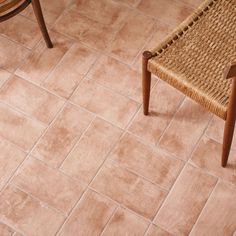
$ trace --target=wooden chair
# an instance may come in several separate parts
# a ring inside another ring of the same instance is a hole
[[[39,0],[0,0],[0,22],[2,22],[16,15],[26,8],[29,4],[32,4],[34,12],[35,15],[39,25],[41,31],[46,43],[48,48],[52,48],[53,46],[52,42],[51,41],[46,27],[41,8]]]
[[[236,116],[236,63],[233,62],[236,60],[236,0],[207,0],[170,35],[159,45],[151,51],[145,51],[143,54],[143,100],[144,114],[147,115],[148,111],[150,94],[151,74],[154,74],[197,102],[216,115],[225,120],[222,156],[222,166],[226,167],[233,136]]]

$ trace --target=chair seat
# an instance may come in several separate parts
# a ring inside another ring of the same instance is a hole
[[[221,118],[226,119],[227,109],[231,84],[231,80],[224,79],[223,74],[227,65],[236,60],[236,0],[209,0],[204,2],[201,6],[168,37],[151,52],[158,54],[148,61],[148,70],[196,101]]]
[[[0,0],[0,14],[3,13],[4,13],[10,10],[16,6],[17,6],[21,3],[25,1],[23,0]]]

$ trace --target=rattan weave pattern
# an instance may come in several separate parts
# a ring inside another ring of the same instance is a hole
[[[158,55],[149,60],[147,69],[202,105],[206,108],[220,117],[226,120],[227,111],[227,107],[231,84],[231,80],[226,80],[223,76],[226,66],[236,60],[236,0],[207,0],[185,21],[169,36],[156,48],[152,52]]]

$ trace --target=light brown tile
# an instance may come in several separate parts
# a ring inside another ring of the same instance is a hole
[[[47,24],[52,25],[62,13],[66,8],[70,7],[74,0],[49,0],[51,1],[46,0],[42,0],[40,1],[43,12],[44,17]],[[36,19],[32,9],[32,7],[28,7],[22,14],[35,21],[36,21]]]
[[[1,136],[8,140],[17,145],[26,151],[29,151],[33,146],[38,139],[42,134],[45,128],[42,124],[36,121],[22,115],[21,113],[14,111],[5,105],[4,105],[0,103],[0,136]]]
[[[97,57],[97,53],[79,43],[75,43],[72,47],[63,58],[52,73],[48,77],[43,84],[43,86],[52,91],[63,97],[68,98],[73,92],[76,88],[83,77],[88,71],[95,61]]]
[[[211,138],[222,144],[223,142],[223,137],[224,127],[225,121],[216,116],[214,116],[209,125],[206,131],[206,135]],[[232,141],[232,145],[231,147],[232,149],[236,149],[236,130],[235,128],[234,136]]]
[[[175,235],[188,235],[193,226],[197,219],[207,200],[217,181],[216,178],[205,173],[199,169],[195,168],[190,165],[187,165],[176,182],[170,194],[167,198],[159,212],[156,217],[154,222],[161,227],[167,230]]]
[[[72,208],[81,196],[84,190],[84,186],[79,183],[74,181],[60,172],[59,170],[53,169],[48,167],[40,161],[35,159],[31,157],[20,169],[15,176],[12,181],[16,186],[30,194],[36,197],[42,201],[67,214]]]
[[[14,232],[15,231],[11,229],[11,228],[4,224],[0,222],[0,235],[3,236],[12,236]]]
[[[19,149],[15,146],[4,140],[0,138],[0,164],[1,162],[0,169],[0,191],[2,188],[10,178],[14,172],[26,157],[26,153]]]
[[[0,220],[12,226],[27,235],[37,236],[46,235],[54,235],[57,231],[64,220],[63,216],[57,212],[45,206],[41,203],[15,187],[10,186],[2,192],[0,196]]]
[[[104,25],[92,19],[90,19],[85,16],[79,14],[76,9],[73,9],[66,11],[62,14],[61,18],[57,21],[53,29],[64,34],[66,34],[83,42],[87,45],[99,50],[103,50],[106,49],[109,44],[114,37],[116,30],[109,25]]]
[[[58,167],[65,158],[85,129],[86,129],[93,118],[93,115],[83,110],[72,105],[68,105],[60,114],[54,123],[50,127],[40,140],[39,142],[33,151],[33,155],[42,160],[51,166]]]
[[[36,86],[27,81],[16,76],[9,79],[0,93],[0,99],[6,103],[34,117],[40,121],[49,124],[53,119],[57,113],[62,107],[64,103],[63,100]]]
[[[152,224],[148,230],[147,234],[145,235],[148,236],[171,236],[171,234],[157,226],[153,224]]]
[[[96,82],[101,84],[114,90],[123,95],[128,96],[137,101],[137,102],[141,102],[141,90],[142,92],[141,83],[141,74],[133,70],[129,67],[121,63],[116,60],[106,56],[102,56],[95,65],[89,73],[88,76],[90,78]],[[155,82],[157,81],[153,81],[153,85]]]
[[[72,41],[64,36],[54,32],[50,32],[50,34],[54,47],[49,49],[48,47],[47,49],[45,42],[42,40],[37,46],[31,53],[20,67],[17,69],[16,74],[21,77],[32,81],[39,84],[44,81],[44,80],[49,74],[52,70],[62,58],[71,46],[72,45]]]
[[[116,3],[115,1],[105,0],[98,0],[100,1],[92,0],[75,0],[75,8],[79,13],[79,14],[83,15],[102,24],[110,26],[115,27],[119,26],[127,16],[130,10],[126,7]]]
[[[182,1],[164,0],[142,0],[138,6],[138,9],[150,16],[154,17],[163,22],[176,27],[186,18],[193,12],[193,8],[186,4],[185,5]]]
[[[144,220],[144,219],[134,214],[123,208],[118,208],[118,209],[107,226],[102,234],[102,236],[121,235],[128,235],[143,236],[149,224],[149,222]]]
[[[182,102],[184,98],[183,94],[182,94],[162,81],[159,81],[152,91],[150,101],[150,107],[149,111],[150,111],[148,116],[143,116],[143,109],[140,110],[128,130],[137,135],[142,138],[146,141],[151,143],[155,145],[158,141],[161,135],[171,120],[175,112]]]
[[[80,235],[93,236],[100,235],[105,226],[112,215],[116,208],[115,203],[100,195],[94,192],[89,190],[83,197],[71,216],[63,227],[59,235],[68,236]]]
[[[192,236],[203,235],[201,236],[214,235],[234,235],[236,228],[236,206],[235,202],[236,196],[236,188],[224,182],[220,182],[217,186],[213,192],[202,213],[191,234]]]
[[[7,70],[11,72],[12,72],[19,66],[29,53],[30,51],[24,47],[16,43],[11,41],[8,39],[4,37],[0,36],[0,68],[3,69]]]
[[[196,165],[202,169],[213,174],[217,176],[233,183],[236,185],[236,153],[235,151],[231,151],[228,162],[227,167],[228,168],[222,168],[221,163],[221,161],[222,145],[213,140],[203,136],[195,151],[193,153],[191,158],[191,162],[195,165]]]
[[[31,49],[32,48],[38,43],[41,37],[41,35],[38,24],[30,20],[23,16],[19,15],[17,15],[9,20],[5,21],[0,24],[0,30],[1,34],[6,36],[10,39],[22,44],[27,47]]]
[[[182,0],[182,2],[183,2],[194,8],[198,8],[197,7],[201,5],[199,4],[201,4],[205,1],[203,0],[193,0],[195,1],[191,0]]]
[[[135,7],[139,4],[140,0],[113,0],[119,3],[123,3],[133,7]]]
[[[155,21],[151,18],[139,13],[138,11],[133,11],[126,20],[125,23],[121,29],[120,29],[110,47],[109,46],[109,51],[112,55],[129,64],[131,64],[133,61],[145,44],[148,38],[151,37],[154,27]]]
[[[183,160],[187,160],[197,142],[203,133],[211,117],[211,115],[208,111],[198,104],[194,102],[189,99],[186,99],[174,118],[174,119],[168,128],[165,132],[163,138],[161,139],[160,146]],[[175,102],[174,100],[170,102]]]
[[[62,166],[62,170],[67,174],[74,177],[82,180],[88,183],[91,181],[104,161],[108,153],[111,149],[122,133],[121,130],[102,120],[97,117],[77,145],[75,149],[71,152],[65,161]]]
[[[157,211],[165,197],[166,193],[158,188],[153,184],[145,180],[137,175],[130,172],[117,166],[110,162],[106,162],[103,166],[102,169],[96,177],[92,184],[93,188],[117,201],[134,211],[148,218],[152,219],[155,215]]]
[[[159,150],[154,150],[146,145],[137,140],[135,137],[127,133],[116,146],[112,152],[109,156],[109,158],[117,162],[121,165],[143,176],[152,182],[164,188],[169,189],[172,185],[176,179],[179,173],[183,166],[183,162],[179,160],[173,158],[169,155],[164,153]]]
[[[124,97],[101,86],[92,81],[85,80],[80,83],[78,88],[72,96],[71,101],[99,115],[103,117],[107,120],[115,124],[120,127],[125,127],[136,112],[139,106],[139,104],[132,100],[128,98]]]
[[[6,81],[10,78],[11,75],[12,74],[4,70],[0,69],[0,79],[1,77],[0,84],[0,90],[1,88]]]

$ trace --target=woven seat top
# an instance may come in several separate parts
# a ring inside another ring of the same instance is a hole
[[[158,55],[149,60],[148,65],[148,70],[167,82],[187,95],[221,118],[226,119],[228,102],[232,80],[226,80],[223,76],[226,66],[236,60],[236,0],[210,0],[206,1],[186,20],[169,36],[158,46],[152,52]]]

